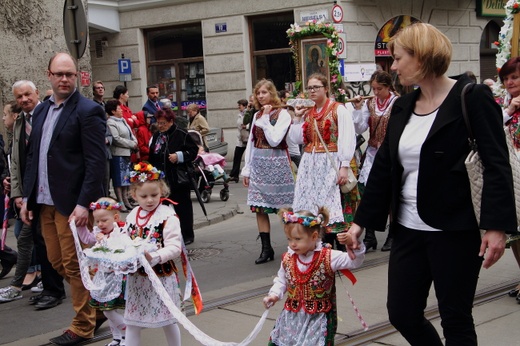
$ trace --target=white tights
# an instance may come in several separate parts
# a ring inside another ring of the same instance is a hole
[[[125,333],[126,325],[125,326],[123,315],[122,315],[115,310],[105,310],[107,311],[103,311],[104,315],[107,317],[110,328],[114,339],[120,340],[124,338],[125,337]]]
[[[163,327],[163,330],[165,334],[168,346],[181,346],[181,336],[179,328],[177,322]],[[126,346],[141,346],[141,331],[144,327],[134,326],[128,325],[126,329]]]

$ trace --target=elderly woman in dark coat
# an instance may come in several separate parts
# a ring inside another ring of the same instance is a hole
[[[175,116],[174,112],[170,109],[158,110],[155,116],[157,122],[158,130],[154,135],[150,144],[149,161],[152,165],[160,170],[165,172],[168,184],[171,190],[169,198],[178,203],[175,208],[180,220],[182,234],[186,245],[190,244],[194,241],[193,220],[193,210],[190,193],[192,185],[178,178],[188,175],[188,168],[196,157],[198,152],[198,147],[188,134],[187,131],[180,128],[174,124]]]

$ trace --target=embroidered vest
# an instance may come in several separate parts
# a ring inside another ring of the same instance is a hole
[[[336,102],[331,102],[323,117],[316,119],[320,133],[330,153],[331,152],[337,152],[338,148],[337,144],[338,136],[337,108],[340,104]],[[305,144],[304,151],[309,153],[313,152],[324,153],[325,149],[322,144],[316,132],[314,123],[314,119],[312,116],[308,116],[303,127]]]
[[[326,313],[330,311],[333,305],[332,298],[335,279],[334,274],[331,268],[331,249],[327,248],[323,248],[319,254],[318,258],[309,266],[309,272],[301,272],[297,267],[297,254],[290,255],[285,253],[282,260],[282,264],[285,271],[285,276],[287,284],[287,298],[283,307],[288,311],[297,312],[303,309],[307,313],[311,314],[320,313]]]
[[[392,96],[393,98],[389,103],[387,107],[382,115],[376,115],[375,109],[376,107],[376,102],[377,102],[375,97],[367,102],[367,106],[369,110],[370,114],[369,119],[369,131],[370,133],[369,138],[368,145],[372,147],[379,148],[383,141],[385,136],[390,115],[393,103],[398,96]]]
[[[255,148],[264,149],[287,149],[287,144],[285,138],[275,147],[270,146],[270,145],[265,137],[265,134],[263,130],[255,125],[253,128],[253,140]],[[280,113],[282,109],[280,108],[270,114],[270,123],[274,126],[278,119]],[[260,111],[257,114],[257,118],[259,117]]]
[[[146,239],[150,236],[155,238],[157,243],[159,243],[164,247],[163,238],[163,232],[164,226],[166,221],[165,221],[152,229],[150,229],[146,226],[144,227],[140,227],[135,224],[130,224],[128,229],[128,233],[132,240],[139,237]],[[177,273],[177,269],[175,264],[173,260],[170,260],[164,263],[160,263],[156,264],[153,268],[158,277],[170,276],[174,273]],[[143,267],[138,267],[137,273],[143,276],[147,276],[147,275]]]

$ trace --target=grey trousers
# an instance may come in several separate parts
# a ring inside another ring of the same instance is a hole
[[[31,265],[34,243],[32,230],[30,225],[23,224],[19,235],[17,241],[18,258],[14,275],[10,285],[21,289],[24,279],[30,265]]]

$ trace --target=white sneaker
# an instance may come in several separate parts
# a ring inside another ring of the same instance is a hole
[[[40,280],[36,286],[31,288],[31,292],[36,293],[41,293],[43,290],[43,284]]]
[[[118,339],[114,339],[109,343],[104,346],[118,346],[122,345],[121,342],[122,341]]]
[[[18,290],[10,286],[7,290],[0,293],[0,303],[3,303],[12,301],[17,300],[23,298],[22,293],[21,295],[21,290]]]

